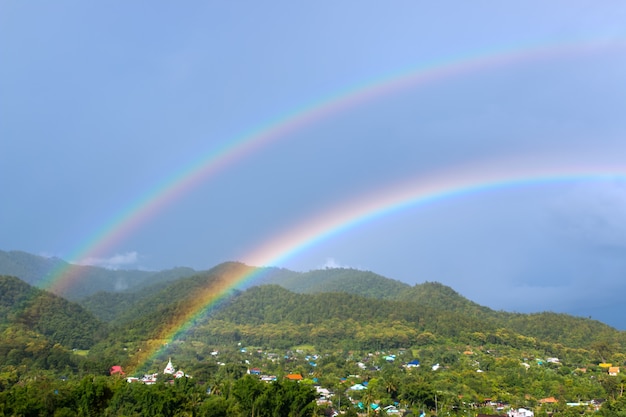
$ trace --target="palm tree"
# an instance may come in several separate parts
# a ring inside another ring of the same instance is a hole
[[[364,392],[362,399],[364,404],[366,407],[368,416],[371,415],[372,407],[371,409],[371,404],[373,404],[375,399],[373,390],[372,389],[368,387]]]

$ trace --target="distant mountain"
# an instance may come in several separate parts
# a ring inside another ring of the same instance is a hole
[[[266,272],[265,276],[258,283],[279,285],[291,291],[306,294],[324,292],[343,292],[362,295],[367,297],[379,299],[396,299],[412,287],[407,284],[371,272],[345,268],[327,268],[302,273],[284,270],[275,270]]]
[[[201,272],[193,276],[180,279],[164,287],[160,286],[148,290],[149,296],[144,293],[126,308],[115,310],[115,326],[130,334],[130,338],[149,339],[159,333],[160,329],[169,326],[180,318],[193,315],[208,304],[219,305],[219,300],[226,300],[237,292],[231,288],[234,277],[238,277],[255,269],[240,263],[228,262],[217,266],[207,271]],[[95,311],[99,316],[103,313]]]
[[[297,293],[307,294],[337,292],[348,293],[381,300],[387,300],[406,301],[420,305],[448,311],[454,311],[495,314],[491,309],[479,305],[462,296],[449,287],[437,282],[427,282],[413,286],[399,281],[387,278],[373,272],[344,268],[329,268],[302,273],[280,269],[268,268],[256,284],[272,284],[277,285]]]
[[[463,345],[480,345],[488,343],[498,345],[503,349],[558,349],[560,353],[572,352],[577,349],[590,349],[595,345],[608,343],[619,351],[626,348],[626,334],[594,320],[553,313],[523,314],[496,312],[470,303],[464,309],[461,303],[429,305],[421,302],[377,299],[346,293],[297,294],[276,285],[264,285],[251,288],[229,300],[193,333],[198,337],[215,342],[230,343],[241,341],[250,345],[277,346],[282,343],[305,344],[330,347],[335,346],[351,349],[366,346],[371,349],[384,349],[454,342]],[[428,292],[437,300],[446,300],[447,287],[440,285],[427,286]]]
[[[176,279],[159,279],[164,272],[151,276],[150,280],[137,287],[118,292],[101,291],[77,301],[84,307],[90,311],[101,320],[108,322],[124,323],[154,312],[171,301],[176,302],[196,295],[198,290],[206,286],[215,274],[228,269],[241,268],[250,268],[238,263],[226,263],[217,266],[208,271],[200,272],[196,271],[188,276]]]
[[[193,275],[196,271],[190,268],[178,268],[162,271],[114,270],[91,266],[83,266],[70,264],[58,258],[48,258],[19,251],[0,251],[0,274],[14,276],[34,286],[41,288],[60,271],[78,278],[73,281],[71,286],[60,289],[57,294],[68,299],[75,300],[94,294],[101,291],[118,292],[130,289],[135,289],[161,282],[169,282],[187,276]]]
[[[292,320],[314,323],[318,320],[342,320],[347,317],[357,320],[365,320],[375,312],[380,312],[380,321],[397,319],[411,328],[450,336],[472,332],[479,339],[487,334],[495,340],[507,340],[508,336],[499,329],[541,341],[547,340],[571,346],[581,346],[603,340],[607,343],[622,343],[623,333],[597,321],[548,312],[532,314],[523,314],[494,311],[469,300],[449,287],[437,282],[427,282],[412,286],[371,272],[342,268],[331,268],[301,273],[279,268],[257,268],[234,262],[223,263],[207,271],[199,272],[189,268],[179,268],[158,272],[136,271],[114,271],[93,267],[72,266],[61,260],[45,258],[20,252],[0,252],[0,271],[11,270],[33,279],[54,268],[79,268],[81,281],[67,290],[67,298],[82,297],[81,304],[100,320],[109,322],[124,334],[127,330],[134,340],[152,337],[169,319],[173,322],[200,307],[216,294],[221,295],[226,291],[231,296],[221,298],[221,308],[213,310],[207,319],[215,318],[241,326],[235,317],[246,317],[250,323],[260,320]],[[254,271],[260,272],[253,283],[256,287],[243,287],[238,291],[232,290],[233,278],[249,274]],[[259,292],[258,286],[273,288]]]
[[[66,262],[58,258],[50,258],[34,255],[26,252],[18,251],[10,251],[8,252],[0,250],[0,274],[17,277],[33,286],[46,279],[53,271],[58,270],[66,266]]]
[[[167,284],[153,285],[138,292],[121,294],[101,293],[84,300],[82,304],[98,316],[111,322],[118,331],[133,340],[149,339],[156,336],[160,329],[191,313],[206,302],[207,294],[228,290],[230,294],[202,318],[194,314],[196,337],[216,343],[233,343],[243,339],[247,343],[265,345],[284,343],[328,343],[351,344],[355,339],[375,348],[426,343],[430,340],[462,339],[466,343],[497,343],[519,345],[537,345],[559,343],[570,348],[582,348],[608,340],[617,345],[626,347],[626,335],[598,321],[553,313],[524,314],[495,311],[470,301],[443,284],[431,282],[410,286],[368,272],[338,269],[297,273],[279,269],[264,270],[266,276],[257,286],[241,291],[232,291],[232,277],[251,273],[255,268],[231,262],[218,265],[210,270]],[[298,293],[276,284],[266,284],[272,280],[303,291]],[[360,273],[369,286],[359,286]],[[323,291],[323,281],[336,291]],[[386,335],[384,341],[375,335],[379,332]],[[349,285],[340,285],[343,278]]]
[[[0,276],[0,326],[5,329],[10,328],[19,328],[39,334],[52,342],[71,348],[87,349],[106,335],[106,325],[97,319],[88,311],[79,305],[47,292],[33,287],[18,278],[7,276]]]
[[[146,280],[134,287],[120,291],[115,292],[101,291],[78,300],[81,305],[90,311],[101,320],[108,322],[116,321],[128,310],[132,308],[145,299],[149,298],[170,285],[181,276],[192,276],[200,273],[191,269],[177,268],[174,270],[163,271],[151,276]]]
[[[419,284],[413,287],[398,281],[386,278],[372,272],[352,269],[332,268],[301,273],[279,268],[260,268],[259,279],[255,280],[255,285],[277,285],[290,291],[303,294],[336,293],[346,293],[374,299],[404,301],[424,307],[430,307],[448,311],[463,311],[488,312],[492,310],[469,301],[450,288],[438,283],[429,283]],[[100,292],[85,298],[80,301],[83,306],[89,309],[99,318],[106,321],[121,320],[125,316],[137,316],[137,310],[148,311],[155,305],[163,305],[164,299],[179,296],[185,297],[194,293],[187,294],[185,288],[195,288],[204,284],[208,278],[225,270],[234,271],[241,275],[256,269],[239,263],[228,262],[219,265],[209,271],[178,280],[173,283],[161,282],[135,290],[129,290],[113,294]],[[126,313],[126,309],[131,309],[133,313]],[[153,300],[153,296],[157,297],[158,301]]]
[[[443,312],[461,314],[453,319],[463,323],[466,317],[471,317],[482,322],[490,328],[507,328],[518,333],[548,340],[558,340],[563,342],[583,345],[593,339],[612,338],[615,334],[615,330],[603,323],[593,320],[549,312],[529,314],[520,314],[494,310],[476,303],[464,297],[448,286],[437,282],[426,282],[412,286],[368,271],[339,268],[326,269],[300,273],[281,269],[269,270],[260,283],[278,285],[291,291],[304,294],[315,294],[337,292],[352,294],[373,299],[405,302],[423,309],[433,310],[440,317]]]

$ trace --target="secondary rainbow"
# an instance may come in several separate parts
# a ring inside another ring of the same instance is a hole
[[[391,189],[377,190],[358,199],[352,199],[312,218],[306,219],[283,233],[261,244],[254,250],[241,256],[247,263],[262,266],[278,266],[291,257],[327,239],[356,227],[399,211],[434,203],[443,199],[460,198],[465,195],[486,192],[492,192],[505,188],[538,186],[563,182],[587,182],[626,181],[626,167],[619,164],[610,166],[603,161],[600,166],[581,166],[578,162],[571,167],[554,168],[548,165],[540,167],[518,160],[494,163],[488,166],[474,166],[418,177],[397,185]],[[163,342],[145,354],[141,358],[154,358],[165,347],[167,342],[174,340],[191,327],[193,322],[202,316],[232,289],[256,278],[262,269],[250,268],[243,273],[226,276],[217,287],[209,289],[186,315],[164,328],[159,339]],[[141,359],[140,364],[146,363],[147,359]]]
[[[119,242],[165,207],[181,198],[195,187],[260,148],[287,137],[291,133],[359,105],[387,95],[461,75],[540,59],[582,54],[609,47],[622,46],[610,41],[595,41],[586,43],[582,42],[510,48],[498,51],[488,51],[424,64],[337,92],[301,108],[297,109],[246,132],[224,143],[221,148],[213,149],[161,180],[114,215],[89,237],[81,246],[66,258],[71,262],[78,263],[85,259],[103,257]],[[79,270],[68,265],[51,272],[38,286],[60,294],[78,278]]]

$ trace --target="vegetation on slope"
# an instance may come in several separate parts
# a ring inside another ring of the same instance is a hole
[[[14,277],[0,276],[0,325],[6,326],[18,326],[40,334],[52,342],[70,348],[86,349],[105,336],[105,326],[89,312],[79,305],[44,291],[37,289]]]
[[[346,395],[350,384],[368,382],[366,391],[349,395],[366,404],[401,404],[409,410],[444,409],[451,415],[464,415],[483,406],[487,398],[502,403],[535,408],[538,417],[554,411],[560,415],[589,415],[591,408],[569,408],[564,403],[597,398],[605,400],[600,416],[615,416],[626,409],[622,388],[626,378],[610,376],[600,364],[626,365],[626,334],[593,320],[552,313],[518,314],[491,311],[468,300],[439,282],[400,287],[366,272],[364,281],[377,284],[376,297],[337,291],[301,293],[275,285],[264,285],[232,292],[232,280],[255,270],[240,263],[226,263],[188,278],[144,287],[143,291],[98,294],[83,301],[111,321],[107,327],[77,305],[34,288],[15,278],[3,277],[0,283],[0,415],[68,414],[72,410],[79,415],[134,415],[145,409],[160,415],[260,415],[269,408],[282,407],[285,416],[293,403],[313,414],[324,411],[308,407],[310,391],[292,392],[297,385],[283,386],[283,375],[296,373],[312,384],[314,379],[335,392],[345,411],[356,413]],[[132,372],[143,352],[157,348],[161,349],[138,369],[144,372],[160,369],[171,355],[195,380],[153,386],[133,385],[106,374],[112,365],[121,365]],[[278,383],[272,386],[243,375],[252,367],[278,375]],[[358,270],[323,270],[321,276],[330,284],[333,272],[351,282],[358,281]],[[172,341],[163,338],[164,332],[191,319],[195,325]],[[552,396],[560,402],[546,409],[538,400]],[[413,371],[401,365],[418,358],[423,366]],[[81,357],[70,349],[77,343],[90,350]],[[202,317],[195,314],[207,303],[215,306]],[[215,307],[216,295],[230,293]],[[358,285],[348,285],[355,292],[363,291]],[[306,281],[317,274],[300,274]],[[68,383],[58,381],[60,376],[69,376]],[[284,279],[289,271],[278,270]],[[559,358],[555,364],[546,358]],[[306,401],[297,403],[300,394]],[[285,399],[274,403],[271,398]]]
[[[346,268],[327,268],[302,273],[280,270],[268,273],[268,277],[263,280],[263,284],[276,284],[297,293],[342,292],[356,294],[377,299],[396,299],[412,287],[407,284],[381,276],[372,272]]]

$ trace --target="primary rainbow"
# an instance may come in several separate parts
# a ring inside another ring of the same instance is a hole
[[[592,166],[552,167],[537,167],[531,163],[525,167],[515,167],[516,160],[506,162],[497,162],[490,165],[454,169],[434,175],[425,175],[384,190],[377,190],[358,199],[354,198],[298,225],[260,245],[253,251],[242,257],[247,263],[255,265],[270,265],[279,266],[283,262],[306,249],[334,236],[365,223],[406,209],[433,203],[440,200],[481,192],[486,192],[506,188],[550,184],[564,182],[614,181],[626,179],[626,165],[620,165],[597,167]]]
[[[626,165],[616,164],[611,166],[604,161],[597,165],[583,166],[577,161],[571,166],[552,167],[547,164],[540,167],[532,163],[524,164],[518,161],[502,161],[484,166],[471,166],[418,177],[390,189],[377,190],[358,199],[351,199],[313,218],[306,220],[261,244],[254,250],[242,257],[247,263],[263,266],[278,266],[287,259],[320,242],[363,224],[399,211],[434,203],[443,199],[456,198],[481,192],[493,192],[503,188],[537,186],[568,182],[589,182],[626,181]],[[218,281],[199,295],[187,312],[169,323],[163,328],[156,344],[137,358],[139,365],[143,365],[160,353],[167,343],[178,338],[232,289],[254,279],[263,272],[263,268],[245,267],[222,275]]]
[[[176,171],[135,199],[112,217],[76,250],[66,258],[71,262],[78,263],[82,260],[101,257],[117,243],[164,207],[180,198],[196,186],[259,148],[286,137],[291,133],[365,102],[371,101],[379,97],[463,74],[540,59],[582,54],[603,48],[616,46],[613,42],[585,42],[535,46],[479,53],[425,64],[329,95],[323,99],[293,111],[234,138],[218,149],[214,149]],[[61,293],[76,281],[81,270],[67,265],[49,273],[39,286],[56,293]]]

